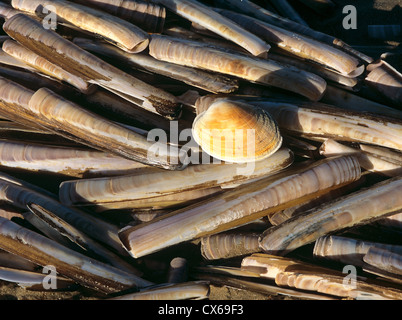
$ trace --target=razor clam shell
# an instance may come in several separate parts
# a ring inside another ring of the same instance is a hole
[[[19,11],[14,9],[12,6],[7,3],[0,3],[0,16],[6,18],[4,19],[8,19],[17,14],[20,13]]]
[[[362,186],[366,179],[362,176],[360,179],[337,189],[331,190],[325,194],[318,197],[310,200],[304,203],[299,204],[293,207],[287,208],[281,211],[275,212],[267,217],[272,225],[278,225],[289,219],[294,216],[301,214],[309,209],[313,208],[357,190]]]
[[[9,268],[0,267],[0,280],[4,281],[16,283],[20,286],[26,289],[33,290],[39,290],[41,291],[50,290],[53,288],[45,289],[44,284],[48,282],[50,276],[47,274],[29,271],[24,270],[20,270]],[[67,289],[75,283],[69,279],[58,276],[55,277],[50,279],[57,284],[55,290]]]
[[[183,192],[201,189],[229,186],[242,184],[254,179],[263,178],[264,176],[271,175],[291,165],[293,161],[293,154],[288,148],[283,148],[265,160],[258,161],[249,166],[246,164],[202,164],[189,166],[181,171],[166,171],[150,172],[149,174],[131,175],[90,179],[84,179],[65,181],[60,185],[59,196],[61,202],[67,205],[91,203],[99,205],[103,203],[108,203],[137,200],[150,198],[151,204],[154,197],[172,195]]]
[[[84,93],[89,93],[93,88],[85,81],[81,78],[71,74],[67,71],[51,63],[42,57],[27,49],[23,46],[16,42],[12,40],[6,40],[3,44],[2,48],[4,52],[5,52],[16,59],[42,73],[53,78],[69,83],[80,91]]]
[[[59,0],[54,0],[50,1],[44,0],[12,0],[12,5],[15,9],[28,12],[34,14],[39,7],[48,8],[60,18],[83,30],[99,35],[124,50],[131,52],[140,52],[146,49],[149,43],[148,34],[137,26],[115,16],[91,8],[67,1]]]
[[[384,248],[381,248],[374,246],[370,247],[368,251],[363,258],[364,262],[378,269],[387,273],[395,274],[398,279],[402,284],[402,253],[400,252],[390,251]]]
[[[183,169],[187,154],[184,150],[159,142],[154,142],[148,141],[146,137],[85,109],[59,96],[47,89],[44,88],[37,91],[32,97],[29,103],[30,110],[45,123],[46,127],[61,134],[76,138],[79,142],[104,151],[113,153],[135,161],[150,165],[172,170]],[[156,152],[160,152],[159,156]]]
[[[264,22],[248,16],[225,10],[218,10],[222,15],[229,18],[240,25],[249,30],[266,41],[273,44],[295,56],[317,62],[318,63],[343,75],[348,75],[354,73],[355,77],[363,73],[364,68],[359,65],[360,61],[356,58],[348,54],[341,50],[334,47],[310,38]]]
[[[340,141],[348,141],[365,143],[383,146],[398,150],[402,150],[402,126],[400,120],[361,112],[355,112],[337,108],[332,106],[318,103],[311,104],[302,102],[297,104],[265,101],[259,102],[248,102],[266,110],[271,114],[278,124],[281,129],[295,134],[298,133],[307,136],[313,136],[326,139],[329,138]]]
[[[74,0],[84,5],[99,9],[113,15],[139,26],[145,31],[151,33],[158,33],[162,32],[165,24],[166,12],[165,7],[150,2],[139,0]]]
[[[247,255],[253,253],[260,251],[258,240],[259,234],[257,233],[241,233],[226,232],[201,238],[201,253],[204,258],[208,260],[212,260],[225,259]]]
[[[402,180],[399,176],[384,181],[365,189],[357,191],[296,216],[279,225],[268,229],[261,235],[260,242],[261,249],[266,252],[282,255],[286,254],[304,245],[308,244],[325,235],[356,226],[358,224],[364,224],[387,215],[389,215],[402,209],[402,198],[399,196],[402,190]]]
[[[0,49],[0,63],[2,66],[13,67],[21,69],[24,69],[28,71],[35,72],[36,70],[23,62],[13,57],[9,54],[5,52],[1,47]],[[3,43],[2,41],[3,44],[9,40],[11,39],[8,36],[7,38]]]
[[[128,294],[108,299],[111,300],[177,300],[199,300],[208,299],[210,290],[209,282],[205,281],[190,281],[192,282],[187,282],[175,284],[161,284],[151,288],[147,289],[140,290],[139,292],[135,293]]]
[[[218,187],[214,187],[212,188],[206,188],[184,191],[163,195],[134,200],[116,201],[103,202],[97,203],[96,201],[91,203],[84,203],[78,202],[70,205],[85,208],[90,208],[97,212],[102,212],[110,210],[163,210],[183,207],[202,200],[216,195],[222,192],[222,188]],[[59,199],[63,202],[65,199]]]
[[[309,27],[286,18],[272,12],[264,8],[253,2],[246,0],[239,1],[235,0],[218,0],[218,3],[222,4],[223,6],[236,9],[245,14],[247,14],[265,22],[269,23],[296,33],[302,34],[316,40],[324,42],[324,43],[338,47],[350,54],[355,56],[367,63],[373,62],[373,58],[362,53],[353,48],[341,40],[336,38],[331,35],[314,30]]]
[[[353,89],[358,88],[360,83],[359,79],[355,77],[354,78],[345,76],[333,71],[326,68],[316,63],[312,62],[308,60],[304,60],[292,57],[288,55],[284,55],[279,53],[274,53],[274,49],[270,54],[270,59],[277,61],[281,63],[291,65],[302,70],[309,72],[314,73],[321,77],[325,80],[343,86]],[[327,84],[327,89],[329,86]]]
[[[33,263],[32,262],[17,255],[10,253],[6,251],[0,250],[0,266],[6,268],[21,270],[30,271],[34,272],[33,271],[37,270],[38,266],[37,264]]]
[[[214,93],[229,93],[238,89],[238,81],[221,75],[209,73],[180,65],[164,62],[153,58],[146,54],[132,54],[126,53],[110,45],[105,44],[85,39],[74,39],[74,43],[86,50],[107,56],[127,63],[137,68],[141,68],[154,73],[159,74],[178,80],[195,87]]]
[[[0,167],[16,168],[30,171],[49,172],[56,173],[77,178],[81,178],[91,176],[100,176],[121,175],[134,172],[149,167],[138,162],[130,160],[107,153],[91,150],[87,150],[69,147],[50,146],[43,144],[29,143],[0,139]]]
[[[402,166],[402,153],[395,150],[391,150],[387,148],[383,147],[370,145],[364,144],[359,144],[361,150],[386,158],[388,158],[401,164]]]
[[[328,85],[325,93],[323,97],[320,102],[335,106],[340,108],[357,111],[364,112],[368,112],[394,118],[402,119],[402,113],[401,111],[378,102],[370,100],[343,89],[342,88],[338,88],[332,85]]]
[[[151,283],[134,275],[97,261],[65,247],[35,232],[29,230],[3,218],[0,218],[0,234],[1,242],[0,247],[4,250],[18,255],[42,266],[51,265],[55,267],[58,273],[83,285],[104,293],[110,293],[117,292],[131,288],[148,286]]]
[[[75,44],[52,31],[44,28],[41,23],[23,14],[17,14],[6,22],[3,27],[7,34],[24,46],[42,57],[75,75],[80,77],[89,82],[105,88],[138,105],[151,112],[160,114],[170,119],[175,119],[181,114],[181,107],[173,95],[139,80],[116,68],[77,46]]]
[[[0,115],[5,118],[9,120],[14,121],[28,128],[37,129],[43,131],[49,131],[44,129],[42,125],[43,122],[39,119],[36,119],[33,113],[29,109],[29,102],[35,92],[5,78],[0,77]]]
[[[155,221],[134,227],[129,226],[120,230],[119,237],[126,250],[134,257],[140,257],[176,244],[214,234],[239,226],[262,217],[273,211],[277,211],[317,196],[329,190],[354,181],[360,177],[360,166],[355,158],[349,156],[333,159],[327,159],[317,162],[306,168],[294,168],[290,170],[285,170],[278,174],[243,185],[215,197],[191,206],[173,212]]]
[[[337,261],[347,265],[351,264],[357,267],[362,267],[365,265],[363,259],[371,247],[379,248],[395,252],[402,253],[402,246],[379,243],[350,238],[341,236],[331,235],[333,236],[325,236],[318,239],[315,243],[313,251],[314,257]]]
[[[213,284],[220,286],[227,286],[237,288],[243,290],[252,291],[266,295],[281,295],[293,297],[300,299],[319,300],[334,300],[335,298],[330,296],[316,293],[306,292],[278,286],[274,284],[262,282],[258,274],[251,271],[246,271],[239,268],[234,268],[215,266],[207,266],[205,269],[197,268],[198,272],[194,275],[196,279],[204,280],[204,279],[209,281]]]
[[[151,56],[157,59],[186,66],[208,70],[237,77],[254,82],[284,89],[301,95],[313,100],[319,100],[325,92],[326,86],[325,80],[318,76],[312,73],[306,72],[291,66],[278,63],[274,61],[266,60],[225,51],[221,49],[212,47],[200,42],[186,40],[165,36],[153,35],[151,39],[149,50]]]
[[[116,255],[102,246],[97,242],[93,240],[85,234],[63,220],[53,213],[38,205],[33,203],[27,205],[28,209],[35,215],[35,217],[61,235],[65,239],[67,239],[79,247],[84,249],[88,255],[92,256],[97,259],[105,262],[121,270],[141,276],[139,271]]]
[[[388,63],[385,61],[381,60],[368,66],[367,69],[369,72],[365,79],[366,84],[378,91],[383,95],[395,103],[399,106],[402,106],[402,74],[399,72]]]
[[[26,210],[28,204],[37,204],[50,211],[76,228],[102,243],[107,245],[121,254],[125,254],[117,233],[119,231],[117,227],[105,221],[103,221],[85,212],[65,206],[59,202],[55,195],[37,186],[5,174],[1,172],[0,177],[0,198],[4,201],[22,210]]]
[[[402,295],[402,291],[388,286],[388,284],[372,282],[365,278],[357,277],[354,285],[350,284],[344,280],[346,275],[338,271],[323,267],[316,266],[302,261],[284,257],[275,256],[267,254],[257,253],[243,259],[240,267],[244,270],[260,270],[260,276],[264,278],[275,280],[275,283],[280,286],[287,286],[301,290],[314,291],[319,293],[348,298],[357,299],[361,298],[375,300],[379,299],[386,300],[401,299]]]
[[[344,145],[332,139],[326,139],[322,144],[320,148],[320,154],[326,157],[330,157],[348,154],[352,154],[357,157],[362,168],[371,172],[375,172],[383,174],[389,177],[393,177],[398,176],[402,174],[402,168],[399,162],[387,158],[381,157],[377,155]]]
[[[264,56],[270,50],[270,45],[265,42],[261,39],[224,17],[207,6],[195,0],[156,0],[155,2],[167,8],[177,14],[187,19],[200,25],[224,38],[234,42],[248,51],[255,56]]]

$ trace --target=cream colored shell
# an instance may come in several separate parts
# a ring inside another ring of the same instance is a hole
[[[229,162],[242,163],[260,160],[269,156],[276,152],[282,146],[282,137],[275,122],[271,117],[268,112],[241,102],[227,101],[224,100],[213,103],[207,110],[196,117],[193,124],[193,136],[195,140],[205,152],[217,159]]]

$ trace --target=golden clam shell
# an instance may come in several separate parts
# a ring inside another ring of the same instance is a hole
[[[268,112],[241,102],[222,100],[214,103],[204,112],[197,116],[193,124],[193,136],[195,140],[206,153],[219,160],[230,162],[241,163],[260,160],[269,156],[276,152],[282,146],[282,138],[277,125]]]

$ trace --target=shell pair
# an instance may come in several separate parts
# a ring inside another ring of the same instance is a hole
[[[197,116],[193,123],[193,135],[194,139],[206,153],[217,159],[228,162],[242,163],[261,160],[275,153],[282,146],[282,138],[277,125],[268,112],[264,110],[242,102],[225,100],[218,100],[210,105],[208,109]]]

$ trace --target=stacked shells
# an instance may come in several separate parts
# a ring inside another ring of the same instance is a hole
[[[14,0],[0,5],[0,15],[4,18],[0,67],[0,280],[14,282],[30,290],[48,291],[41,268],[55,267],[59,292],[84,288],[100,299],[209,299],[213,285],[230,285],[244,290],[311,299],[402,299],[401,261],[402,163],[402,73],[392,65],[356,51],[341,40],[310,28],[286,1],[271,1],[279,15],[248,1],[220,0],[214,6],[198,0],[52,0]],[[356,284],[346,286],[338,265],[356,265]],[[315,11],[329,13],[332,1],[301,1]]]

